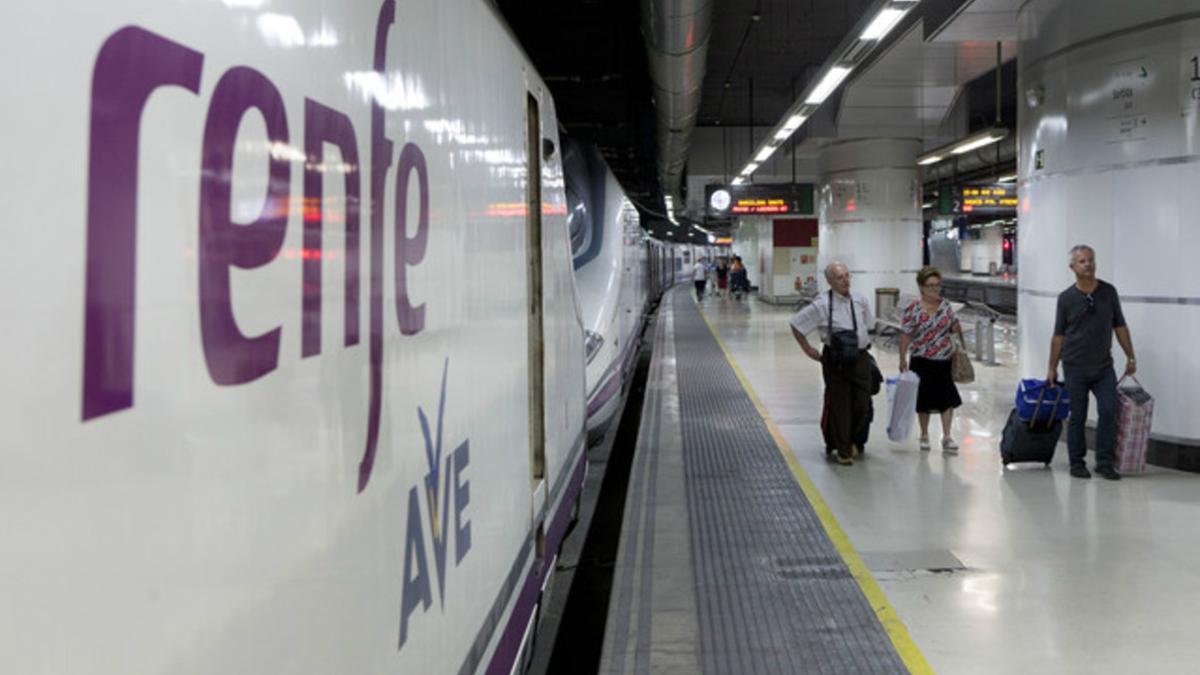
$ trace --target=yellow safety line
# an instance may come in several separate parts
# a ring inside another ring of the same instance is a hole
[[[848,567],[851,574],[875,612],[878,619],[908,670],[915,675],[926,675],[934,672],[913,640],[907,630],[841,527],[815,485],[800,465],[794,453],[766,409],[708,317],[701,311],[701,315],[724,354],[729,364],[763,420],[790,469],[793,476],[810,502],[837,551]]]

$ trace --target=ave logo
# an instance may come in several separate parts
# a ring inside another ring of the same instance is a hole
[[[431,433],[428,416],[420,406],[417,412],[423,436],[428,472],[420,484],[412,486],[408,492],[399,637],[399,648],[403,649],[408,637],[408,622],[419,605],[426,612],[433,605],[432,582],[427,552],[427,540],[433,552],[433,568],[437,578],[439,606],[444,608],[450,538],[454,539],[455,567],[459,566],[471,548],[471,525],[464,517],[464,511],[470,501],[470,486],[463,476],[469,464],[469,440],[464,440],[451,452],[443,458],[443,425],[447,386],[448,358],[445,363],[436,420],[436,431]],[[422,518],[422,501],[425,506],[426,518]],[[451,509],[454,513],[452,527],[449,518]]]

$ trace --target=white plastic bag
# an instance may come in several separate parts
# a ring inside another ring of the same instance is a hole
[[[905,441],[911,436],[916,418],[916,403],[920,379],[918,375],[909,370],[896,377],[887,378],[887,395],[889,407],[889,415],[887,429],[887,434],[890,440],[897,442]]]

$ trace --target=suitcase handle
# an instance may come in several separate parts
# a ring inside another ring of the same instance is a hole
[[[1034,412],[1030,422],[1031,425],[1037,421],[1039,412],[1043,402],[1047,387],[1043,386],[1039,394],[1038,400],[1035,406]],[[1051,414],[1051,421],[1057,418],[1057,410],[1061,402],[1061,395],[1055,398],[1054,407]]]

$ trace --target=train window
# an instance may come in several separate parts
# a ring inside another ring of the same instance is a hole
[[[572,181],[568,180],[565,187],[568,209],[567,218],[572,248],[573,257],[577,257],[590,246],[592,230],[591,223],[591,215],[585,203],[578,194]]]

